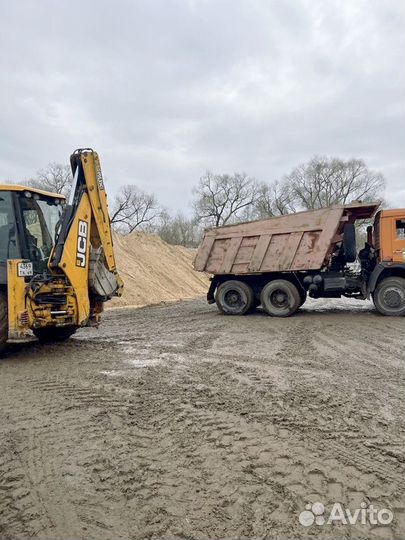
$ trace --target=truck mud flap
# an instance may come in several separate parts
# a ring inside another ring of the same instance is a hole
[[[216,289],[219,282],[219,280],[217,277],[213,277],[212,279],[211,277],[211,283],[209,289],[207,293],[207,300],[208,304],[212,304],[215,303],[215,299],[214,294]]]

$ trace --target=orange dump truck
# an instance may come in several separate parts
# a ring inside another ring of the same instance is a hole
[[[343,296],[360,299],[372,298],[377,310],[384,315],[405,315],[405,208],[392,210],[378,210],[379,202],[355,203],[220,227],[207,230],[197,253],[194,263],[195,270],[213,274],[207,297],[209,303],[216,303],[221,312],[232,315],[243,315],[259,305],[271,316],[291,316],[305,301],[308,295],[314,298],[339,298]],[[363,248],[356,252],[356,221],[374,218],[374,225],[367,228],[367,240]]]

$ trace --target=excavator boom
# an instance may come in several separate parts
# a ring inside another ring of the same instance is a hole
[[[63,219],[60,233],[55,248],[54,254],[51,260],[51,267],[58,267],[63,254],[65,242],[73,223],[83,195],[86,193],[89,199],[92,214],[93,236],[93,241],[96,240],[103,248],[107,269],[112,272],[116,271],[116,266],[113,248],[113,243],[109,216],[107,198],[99,158],[97,153],[90,149],[78,149],[72,154],[70,159],[73,176],[73,183],[68,202]]]
[[[78,298],[80,321],[83,322],[89,315],[89,300],[93,297],[103,302],[115,296],[120,296],[123,285],[118,275],[113,249],[113,242],[106,194],[98,154],[90,149],[79,149],[72,154],[70,159],[73,176],[73,183],[69,199],[62,218],[61,225],[54,250],[50,258],[49,265],[50,271],[62,270],[79,293]]]

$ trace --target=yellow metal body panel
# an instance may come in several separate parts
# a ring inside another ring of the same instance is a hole
[[[66,239],[62,257],[59,263],[59,267],[67,277],[73,288],[77,303],[77,325],[84,325],[90,317],[89,283],[88,285],[89,272],[90,232],[92,213],[88,195],[85,192],[82,197],[68,235]],[[55,273],[55,268],[50,268],[51,273]]]
[[[86,152],[81,155],[81,160],[86,180],[86,184],[98,238],[94,238],[94,231],[92,231],[92,242],[94,247],[98,247],[97,243],[103,246],[106,262],[108,270],[112,271],[116,270],[116,266],[113,248],[113,244],[107,198],[99,158],[97,152]]]
[[[31,322],[26,307],[26,299],[25,290],[26,284],[24,278],[18,276],[18,265],[22,260],[16,259],[7,261],[8,299],[8,313],[9,339],[17,341],[22,340],[27,336]]]

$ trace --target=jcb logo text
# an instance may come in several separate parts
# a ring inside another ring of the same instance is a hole
[[[78,225],[77,249],[76,260],[76,265],[80,267],[86,267],[88,233],[88,223],[85,221],[79,220]]]

